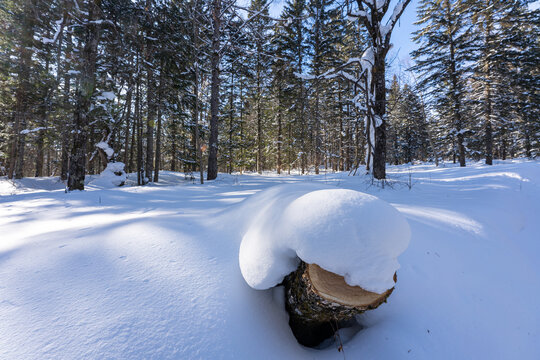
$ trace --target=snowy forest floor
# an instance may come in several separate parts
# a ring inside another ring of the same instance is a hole
[[[160,184],[102,189],[88,185],[88,191],[67,193],[57,178],[27,178],[13,183],[0,177],[0,359],[262,359],[540,359],[540,315],[540,162],[516,160],[500,162],[490,167],[475,162],[466,167],[422,165],[389,167],[390,184],[383,189],[372,184],[367,176],[348,176],[344,173],[301,176],[269,174],[219,175],[218,179],[199,186],[178,173],[162,172]],[[320,182],[373,194],[392,204],[407,217],[412,231],[411,245],[400,258],[397,287],[386,305],[358,317],[363,327],[355,336],[343,330],[344,352],[338,352],[335,345],[322,350],[302,348],[291,335],[280,289],[255,291],[244,282],[237,262],[244,214],[238,203],[261,190],[279,183]]]

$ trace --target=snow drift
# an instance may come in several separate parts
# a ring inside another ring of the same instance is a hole
[[[239,263],[243,277],[250,286],[256,289],[267,289],[280,283],[285,276],[296,269],[300,258],[307,263],[315,263],[327,270],[343,276],[348,284],[352,286],[357,285],[369,291],[381,293],[394,286],[393,276],[399,265],[397,258],[408,246],[410,235],[409,225],[403,216],[389,204],[371,195],[352,190],[332,188],[319,185],[281,185],[264,191],[250,198],[243,206],[245,213],[251,216],[240,246]]]

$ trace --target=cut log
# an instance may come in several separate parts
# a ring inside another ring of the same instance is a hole
[[[289,314],[289,324],[295,336],[300,344],[311,347],[317,346],[324,340],[334,335],[335,331],[351,322],[355,316],[369,310],[374,309],[387,300],[394,288],[380,294],[367,291],[358,286],[351,286],[347,284],[342,276],[325,270],[315,264],[308,264],[301,262],[297,270],[288,275],[284,280],[286,301],[286,308]],[[396,281],[396,274],[393,279]]]

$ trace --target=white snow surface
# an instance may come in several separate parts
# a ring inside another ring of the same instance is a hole
[[[271,188],[255,195],[242,206],[247,217],[252,213],[258,214],[252,218],[240,245],[239,258],[240,269],[247,283],[255,289],[268,289],[282,282],[284,276],[295,270],[300,259],[307,263],[315,263],[327,270],[344,276],[347,283],[353,286],[358,285],[367,290],[380,293],[394,287],[393,275],[399,267],[397,258],[407,247],[410,236],[410,229],[404,217],[393,207],[374,196],[348,189],[339,189],[321,185],[287,185]]]
[[[116,98],[116,94],[115,96],[114,92],[107,91],[103,91],[102,93],[101,91],[101,98],[103,99],[110,100],[114,100]]]
[[[102,149],[105,153],[108,159],[110,159],[114,154],[114,150],[110,147],[108,143],[104,141],[103,141],[96,143],[96,147]]]
[[[368,176],[350,176],[346,173],[278,176],[274,173],[235,175],[220,174],[217,180],[200,185],[179,173],[160,172],[160,183],[140,187],[130,186],[136,177],[130,173],[126,186],[108,189],[88,186],[87,191],[64,193],[64,185],[56,178],[27,178],[12,182],[0,177],[0,360],[38,359],[344,359],[540,359],[540,261],[540,162],[514,159],[489,166],[470,162],[465,169],[449,164],[439,167],[429,164],[390,166],[387,172],[392,182],[383,189],[372,184]],[[259,291],[248,286],[242,276],[238,260],[240,241],[259,211],[247,215],[246,204],[253,195],[278,184],[317,184],[369,193],[391,204],[406,218],[411,230],[411,243],[400,257],[396,288],[386,303],[357,317],[363,328],[358,332],[342,330],[343,352],[332,346],[323,350],[305,348],[297,343],[290,330],[281,287]]]
[[[91,180],[89,184],[95,187],[103,188],[107,188],[116,187],[123,185],[126,181],[127,175],[124,170],[125,164],[121,162],[110,162],[101,174],[95,179]]]

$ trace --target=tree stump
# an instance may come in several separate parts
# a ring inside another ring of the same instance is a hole
[[[324,340],[332,336],[340,327],[344,327],[357,315],[367,310],[375,309],[389,297],[394,288],[388,290],[382,294],[373,293],[365,290],[358,286],[351,286],[347,284],[342,276],[327,271],[315,264],[308,264],[301,262],[297,270],[288,275],[284,280],[286,309],[290,315],[289,324],[296,338],[300,344],[310,347],[317,346]],[[396,280],[396,275],[394,275],[394,283]]]

